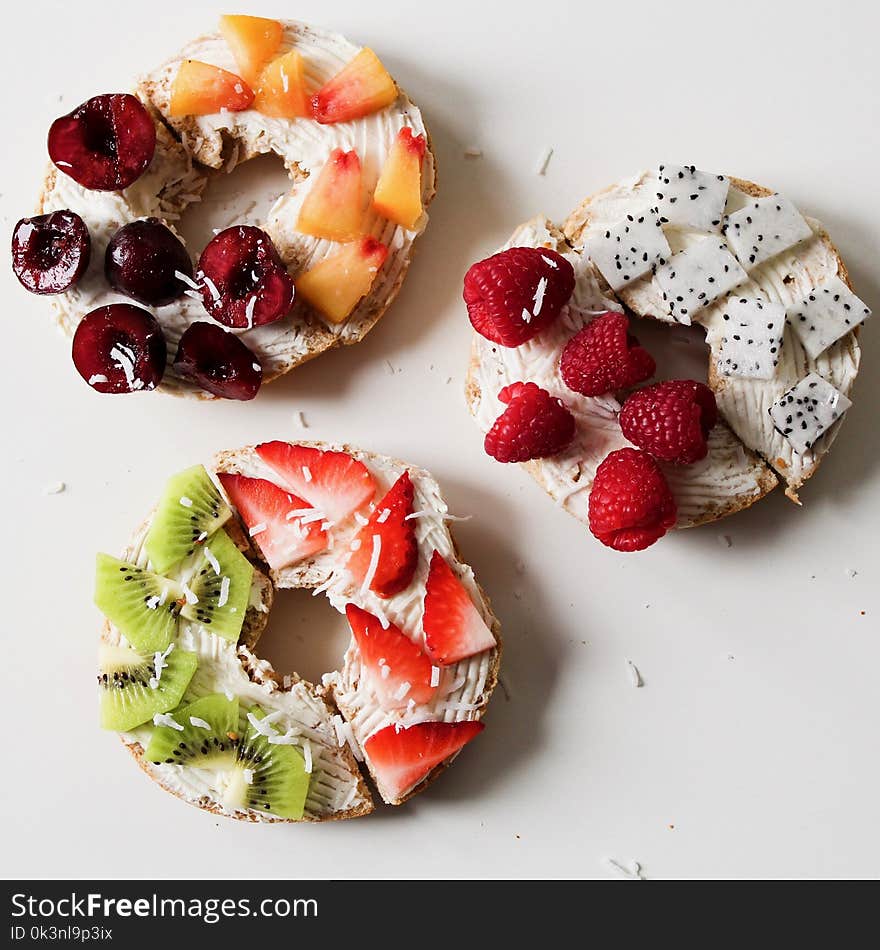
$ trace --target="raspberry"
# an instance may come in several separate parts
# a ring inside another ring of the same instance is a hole
[[[660,459],[682,465],[692,463],[704,458],[708,450],[706,438],[717,421],[718,414],[714,393],[705,385],[692,380],[674,380],[655,384],[635,392],[625,402],[618,417],[622,431],[629,441]]]
[[[565,346],[560,363],[561,376],[568,388],[585,396],[597,396],[633,386],[651,377],[655,371],[655,361],[647,351],[640,346],[637,339],[628,333],[629,321],[625,314],[614,311],[606,311],[577,333]]]
[[[532,382],[516,382],[502,389],[497,397],[509,406],[495,422],[485,439],[485,451],[500,462],[520,462],[555,454],[567,446],[573,437],[575,429],[575,418],[560,400]]]
[[[609,454],[598,467],[589,498],[589,526],[593,535],[605,545],[623,553],[643,550],[658,540],[674,525],[676,517],[676,505],[667,483],[654,458],[647,452],[631,448],[623,448]]]
[[[575,281],[572,265],[555,251],[542,248],[515,247],[472,265],[465,276],[463,294],[473,328],[486,338],[505,347],[515,347],[531,339],[556,320],[573,293]]]

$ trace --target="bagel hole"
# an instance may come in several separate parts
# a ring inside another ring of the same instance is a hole
[[[709,348],[706,342],[706,330],[699,326],[672,325],[652,320],[633,318],[631,322],[631,331],[638,339],[640,344],[654,356],[657,366],[657,371],[653,381],[668,379],[691,379],[705,383],[708,377]]]
[[[319,684],[324,673],[341,668],[343,656],[352,636],[346,618],[333,608],[322,594],[316,597],[307,590],[277,590],[267,625],[254,650],[258,656],[269,661],[279,675],[294,673],[314,684]]]
[[[214,237],[215,231],[239,224],[261,224],[267,220],[269,210],[279,197],[291,190],[292,182],[280,157],[272,152],[248,160],[234,167],[230,173],[220,172],[211,176],[201,200],[189,206],[176,224],[177,231],[183,238],[191,254],[197,260],[203,248]]]

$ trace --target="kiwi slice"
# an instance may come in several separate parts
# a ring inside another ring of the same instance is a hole
[[[150,720],[155,714],[168,712],[179,704],[197,666],[197,654],[172,649],[165,655],[145,655],[129,647],[102,645],[99,651],[99,668],[98,679],[100,698],[100,723],[103,728],[119,731],[128,731]],[[163,667],[157,676],[156,667],[160,656]]]
[[[224,803],[231,808],[249,809],[287,819],[302,819],[310,778],[306,771],[302,753],[293,745],[271,743],[249,723],[238,748],[237,755],[224,796]],[[248,710],[258,721],[266,716],[258,706]]]
[[[172,714],[176,722],[183,726],[183,731],[167,726],[156,726],[145,752],[146,760],[152,762],[184,765],[221,770],[225,770],[234,766],[239,739],[239,705],[237,697],[229,701],[224,694],[213,694],[201,698],[185,706],[178,707]]]
[[[195,555],[197,562],[195,573],[187,583],[194,598],[194,602],[187,602],[181,611],[182,616],[204,625],[209,631],[232,641],[237,641],[242,627],[249,601],[254,570],[251,564],[225,532],[220,530],[205,542],[203,551]]]
[[[183,594],[181,587],[171,580],[105,554],[97,554],[94,603],[123,634],[135,649],[148,653],[164,650],[174,637]]]
[[[232,516],[231,512],[203,466],[198,465],[170,477],[145,540],[146,550],[155,571],[163,574],[190,554]]]

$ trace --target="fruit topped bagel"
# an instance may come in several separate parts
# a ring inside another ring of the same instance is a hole
[[[520,226],[500,253],[472,266],[465,278],[464,295],[474,332],[466,395],[470,410],[485,435],[485,450],[499,462],[521,462],[559,505],[587,525],[600,542],[619,551],[642,550],[674,527],[689,527],[725,517],[753,504],[782,482],[792,501],[829,449],[847,409],[860,362],[859,328],[872,312],[853,292],[845,266],[823,226],[777,193],[743,180],[668,164],[625,180],[585,200],[560,228],[541,217]],[[653,355],[636,339],[636,317],[704,329],[708,353],[706,380],[659,379]]]
[[[101,637],[98,678],[101,725],[117,732],[145,771],[166,790],[208,811],[250,821],[322,820],[363,816],[375,807],[367,776],[381,801],[397,806],[426,787],[483,728],[481,720],[496,683],[500,654],[499,625],[470,567],[461,561],[448,527],[451,518],[435,481],[424,470],[346,446],[275,441],[219,454],[210,471],[198,465],[171,477],[154,511],[134,535],[121,558],[98,555],[95,602],[106,618]],[[346,617],[353,637],[340,667],[313,685],[295,673],[281,676],[256,652],[275,597],[295,588],[309,589]]]
[[[26,290],[49,296],[60,326],[73,340],[73,361],[82,378],[99,393],[126,393],[156,389],[202,397],[252,399],[262,385],[332,347],[356,343],[373,327],[399,292],[411,259],[414,243],[427,224],[426,208],[434,194],[434,159],[421,113],[391,77],[376,54],[333,33],[294,22],[247,16],[222,16],[218,32],[191,41],[180,53],[142,78],[134,94],[99,94],[53,122],[48,135],[49,166],[35,216],[18,221],[13,236],[13,269]],[[175,226],[188,207],[200,200],[212,177],[264,152],[279,155],[289,174],[292,186],[274,202],[265,219],[228,221],[204,247],[186,248]]]

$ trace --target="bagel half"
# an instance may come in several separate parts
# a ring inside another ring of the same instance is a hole
[[[354,590],[341,571],[341,559],[358,524],[354,523],[334,529],[330,548],[289,567],[270,571],[237,513],[223,528],[255,567],[251,601],[238,643],[233,645],[196,624],[185,624],[179,638],[183,648],[198,653],[200,663],[184,701],[227,689],[268,711],[282,710],[285,724],[297,727],[310,741],[313,771],[303,820],[320,821],[356,817],[369,813],[382,798],[372,793],[363,778],[373,770],[368,757],[360,770],[364,743],[374,732],[390,724],[410,725],[425,720],[456,722],[482,718],[497,682],[501,651],[500,625],[471,568],[461,561],[446,518],[448,510],[437,483],[426,471],[393,459],[337,444],[300,442],[314,449],[345,452],[365,464],[377,482],[377,498],[406,470],[415,488],[414,510],[430,513],[415,520],[420,560],[411,584],[395,597],[381,600],[371,591]],[[426,705],[386,711],[362,674],[357,646],[353,638],[339,669],[325,674],[321,683],[312,684],[294,673],[282,677],[256,651],[277,592],[302,588],[327,597],[329,606],[343,613],[349,601],[386,618],[408,632],[420,630],[428,564],[433,550],[439,550],[454,568],[496,641],[497,647],[444,668],[444,679],[455,691],[441,691]],[[121,737],[143,770],[165,790],[207,811],[249,821],[286,821],[277,817],[249,810],[229,809],[211,794],[195,769],[149,763],[143,757],[150,726],[143,726]],[[219,453],[210,468],[214,473],[229,472],[277,481],[277,475],[263,463],[252,446]],[[144,543],[152,515],[139,528],[121,557],[141,567],[148,563]],[[428,787],[452,761],[450,757],[400,797],[386,798],[388,804],[399,805]],[[105,621],[101,640],[112,645],[120,644],[121,634]],[[338,724],[350,727],[349,740],[340,744]]]

